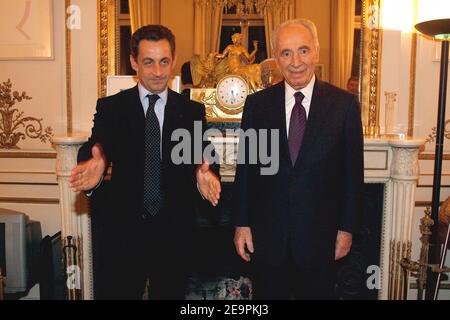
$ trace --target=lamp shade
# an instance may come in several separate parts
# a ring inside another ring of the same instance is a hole
[[[450,39],[450,0],[418,0],[417,4],[417,18],[415,28],[420,32],[426,35],[431,36],[437,39],[445,40]]]

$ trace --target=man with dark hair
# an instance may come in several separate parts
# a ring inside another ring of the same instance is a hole
[[[279,150],[279,171],[273,175],[262,175],[260,169],[267,165],[261,161],[255,164],[238,163],[235,181],[235,195],[236,207],[234,212],[235,244],[239,256],[246,261],[252,261],[255,267],[254,290],[255,297],[259,299],[333,299],[335,261],[347,255],[352,245],[352,235],[362,208],[363,172],[363,142],[359,103],[356,97],[317,78],[314,73],[319,57],[319,43],[315,24],[305,19],[286,21],[274,30],[273,41],[275,59],[285,81],[249,96],[244,107],[241,128],[245,130],[249,129],[268,130],[279,134],[278,140],[272,141],[260,139],[258,146],[269,148],[278,142]],[[245,139],[240,139],[239,159],[248,159],[249,146]]]
[[[219,202],[220,182],[216,174],[211,171],[207,162],[197,163],[191,158],[189,163],[175,164],[171,150],[178,144],[170,138],[176,129],[187,130],[193,139],[203,139],[194,135],[194,122],[200,122],[204,131],[206,127],[204,105],[187,100],[168,88],[168,82],[175,63],[175,37],[169,29],[160,25],[149,25],[139,29],[132,36],[130,62],[139,80],[138,86],[98,100],[91,136],[79,151],[77,167],[73,170],[69,181],[74,191],[84,191],[94,196],[105,186],[102,182],[108,166],[113,165],[108,197],[110,205],[99,227],[102,234],[98,251],[95,285],[96,298],[117,299],[141,299],[147,278],[149,282],[149,298],[154,299],[183,299],[185,295],[190,244],[194,225],[194,203],[199,191],[201,195],[215,205]],[[192,145],[198,145],[206,147],[206,143],[192,141]]]
[[[191,90],[193,84],[191,70],[191,66],[190,61],[184,62],[181,68],[181,81],[183,85],[183,91],[180,93],[188,99],[190,99],[190,88]]]
[[[351,93],[357,96],[358,96],[359,92],[359,78],[355,76],[352,76],[348,79],[347,84],[347,90]]]
[[[137,59],[139,52],[139,46],[141,41],[144,40],[154,41],[155,42],[161,40],[167,40],[168,44],[169,44],[172,57],[175,59],[175,54],[176,48],[175,37],[171,31],[171,30],[164,26],[160,25],[148,25],[142,27],[135,31],[130,41],[130,48],[131,56]]]

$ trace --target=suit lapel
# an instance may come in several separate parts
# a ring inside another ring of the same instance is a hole
[[[169,89],[168,94],[167,103],[165,107],[164,116],[163,130],[162,135],[162,148],[163,162],[170,158],[171,142],[171,136],[173,131],[178,128],[182,128],[182,121],[184,112],[182,103],[179,100],[179,98],[176,93]]]
[[[143,108],[142,104],[140,100],[138,86],[136,85],[130,92],[131,98],[127,101],[131,101],[130,109],[126,108],[126,112],[128,115],[131,129],[134,133],[134,137],[142,140],[142,146],[143,144],[143,137],[145,122],[145,117]]]
[[[274,128],[280,128],[280,157],[286,160],[291,163],[288,144],[286,122],[285,94],[285,87],[284,80],[278,84],[274,86],[274,93],[271,100],[270,105],[273,109],[272,115],[273,113]]]
[[[296,167],[301,163],[303,163],[310,153],[310,149],[313,147],[317,133],[317,129],[322,121],[326,118],[326,114],[323,113],[326,111],[326,103],[325,98],[322,91],[322,86],[320,81],[316,76],[313,92],[312,99],[308,116],[306,128],[303,140],[295,166]]]

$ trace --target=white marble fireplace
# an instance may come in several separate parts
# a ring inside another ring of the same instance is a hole
[[[418,158],[419,150],[425,141],[417,139],[404,139],[396,137],[382,137],[380,138],[365,138],[364,143],[364,151],[365,183],[373,183],[384,184],[384,190],[381,232],[380,255],[379,299],[403,299],[403,277],[399,262],[404,257],[409,257],[411,253],[411,239],[413,214],[415,203],[415,192],[419,174],[419,165]],[[92,249],[90,231],[90,220],[87,212],[80,212],[80,197],[68,188],[68,178],[72,169],[75,165],[77,152],[81,145],[87,138],[82,135],[75,135],[70,137],[55,137],[53,141],[57,150],[57,172],[60,189],[60,197],[62,229],[62,239],[71,236],[77,240],[77,244],[82,250],[79,258],[81,262],[81,289],[83,299],[93,299]],[[222,160],[221,173],[223,182],[232,182],[234,178],[234,166],[236,159],[238,137],[231,137],[215,138],[213,142]]]

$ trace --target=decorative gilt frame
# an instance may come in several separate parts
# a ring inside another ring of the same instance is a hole
[[[364,129],[364,134],[370,136],[378,136],[380,132],[379,119],[379,95],[380,81],[381,77],[379,71],[381,68],[381,50],[382,36],[381,23],[380,0],[363,0],[362,9],[362,21],[361,28],[362,32],[361,55],[361,67],[360,71],[361,87],[361,94],[360,98],[361,106],[362,122]]]
[[[116,36],[118,33],[119,24],[118,26],[119,6],[117,0],[98,0],[97,20],[98,46],[98,96],[102,97],[106,96],[107,82],[107,75],[117,75],[117,61],[119,46],[119,40]]]
[[[361,59],[360,63],[361,67],[360,75],[361,83],[361,93],[360,97],[362,121],[364,129],[364,134],[370,136],[376,136],[380,134],[379,119],[379,97],[381,61],[381,48],[382,38],[380,6],[381,0],[363,0],[362,11],[362,22],[361,27],[362,33],[361,42]],[[116,37],[118,25],[118,9],[117,0],[98,0],[98,80],[99,96],[102,97],[106,95],[106,80],[108,75],[113,75],[117,74],[118,40]]]

